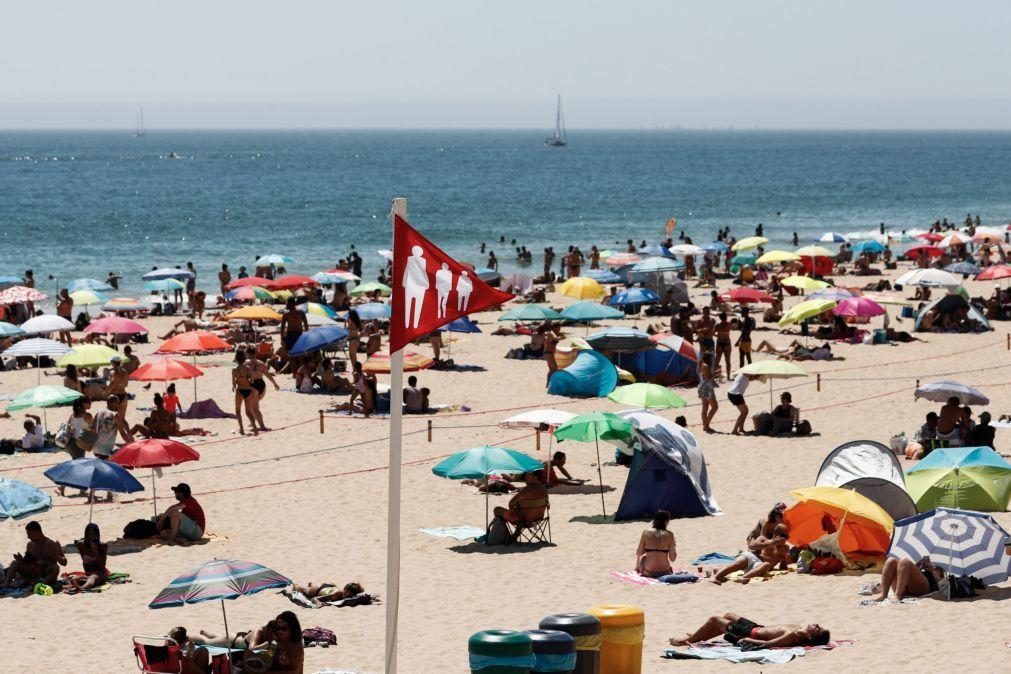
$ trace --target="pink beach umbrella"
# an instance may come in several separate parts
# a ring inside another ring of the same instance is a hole
[[[866,297],[859,296],[844,299],[839,301],[833,311],[837,316],[852,317],[870,317],[884,314],[885,310],[875,301]]]
[[[38,290],[24,286],[17,285],[0,292],[0,304],[11,304],[42,301],[48,298],[48,295]]]
[[[85,333],[110,334],[131,334],[147,333],[148,329],[139,323],[123,317],[114,316],[93,320],[84,330]]]

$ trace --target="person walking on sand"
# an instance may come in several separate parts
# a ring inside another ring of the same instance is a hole
[[[748,407],[745,401],[744,394],[751,381],[758,378],[757,376],[740,373],[734,379],[732,384],[728,391],[728,400],[736,407],[739,412],[739,416],[734,425],[731,434],[738,435],[744,433],[744,426],[748,416]]]
[[[739,368],[743,368],[746,360],[748,364],[752,364],[752,332],[756,326],[755,320],[750,315],[749,309],[745,306],[741,310],[740,335],[735,343],[739,351]]]
[[[221,270],[218,274],[220,293],[223,297],[227,292],[227,285],[232,281],[232,277],[227,264],[222,264]]]
[[[235,412],[239,428],[240,436],[245,434],[242,418],[242,412],[244,408],[254,435],[258,435],[258,430],[252,397],[256,393],[251,383],[252,377],[249,367],[246,363],[246,352],[240,349],[235,353],[235,360],[236,364],[232,372],[232,389],[235,395]]]
[[[267,364],[257,358],[256,347],[251,345],[246,348],[247,364],[251,377],[250,383],[255,392],[251,399],[255,417],[261,431],[269,430],[264,423],[261,407],[261,403],[267,390],[265,379],[269,379],[275,390],[279,390],[279,386],[273,376],[269,371]]]

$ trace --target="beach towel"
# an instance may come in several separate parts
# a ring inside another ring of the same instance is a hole
[[[470,526],[455,526],[449,527],[421,528],[419,531],[431,536],[452,538],[459,541],[463,541],[476,538],[485,534],[485,529],[480,527]]]
[[[832,641],[823,646],[745,650],[738,646],[730,644],[721,638],[681,647],[667,647],[661,657],[672,659],[695,659],[716,660],[720,659],[735,663],[751,662],[762,664],[782,664],[815,651],[823,651],[832,650],[839,646],[852,644],[853,640],[844,640]]]
[[[183,413],[176,416],[182,419],[196,419],[225,418],[234,419],[235,415],[224,411],[211,399],[193,402],[188,409]]]
[[[709,552],[695,558],[690,564],[694,566],[701,565],[705,566],[712,565],[724,565],[733,563],[736,559],[736,555],[727,555],[723,553],[715,552]]]
[[[629,572],[617,571],[610,572],[610,576],[615,579],[626,584],[638,586],[669,585],[698,582],[701,578],[696,574],[680,570],[675,570],[666,576],[664,580],[643,576],[634,571]]]
[[[98,585],[83,591],[84,593],[100,593],[109,589],[114,585],[123,584],[132,582],[128,573],[114,572],[109,574],[105,584]],[[61,579],[67,581],[79,577],[84,577],[88,574],[82,571],[72,571],[61,574]],[[68,595],[80,594],[82,591],[79,591],[69,583],[64,583],[64,593]]]
[[[159,537],[140,539],[119,538],[109,542],[108,555],[112,556],[140,552],[149,548],[170,545],[185,547],[197,545],[203,545],[214,542],[227,542],[230,538],[206,532],[203,537],[196,541],[180,541],[170,544]],[[71,544],[63,546],[64,552],[79,553],[75,545]]]
[[[327,606],[342,607],[350,607],[375,604],[380,602],[378,595],[371,595],[367,593],[362,593],[348,598],[330,602],[319,602],[318,604],[301,592],[296,590],[289,590],[285,589],[278,592],[300,607],[310,609],[319,609]]]

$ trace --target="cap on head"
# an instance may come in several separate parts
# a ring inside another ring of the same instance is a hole
[[[173,492],[184,497],[191,497],[191,491],[190,486],[186,483],[181,483],[172,487]]]

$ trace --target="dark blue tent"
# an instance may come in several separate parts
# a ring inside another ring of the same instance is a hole
[[[696,361],[670,349],[660,348],[632,353],[618,353],[617,366],[633,373],[638,381],[648,381],[655,378],[658,374],[663,373],[677,380],[685,379],[696,375],[698,365]]]

